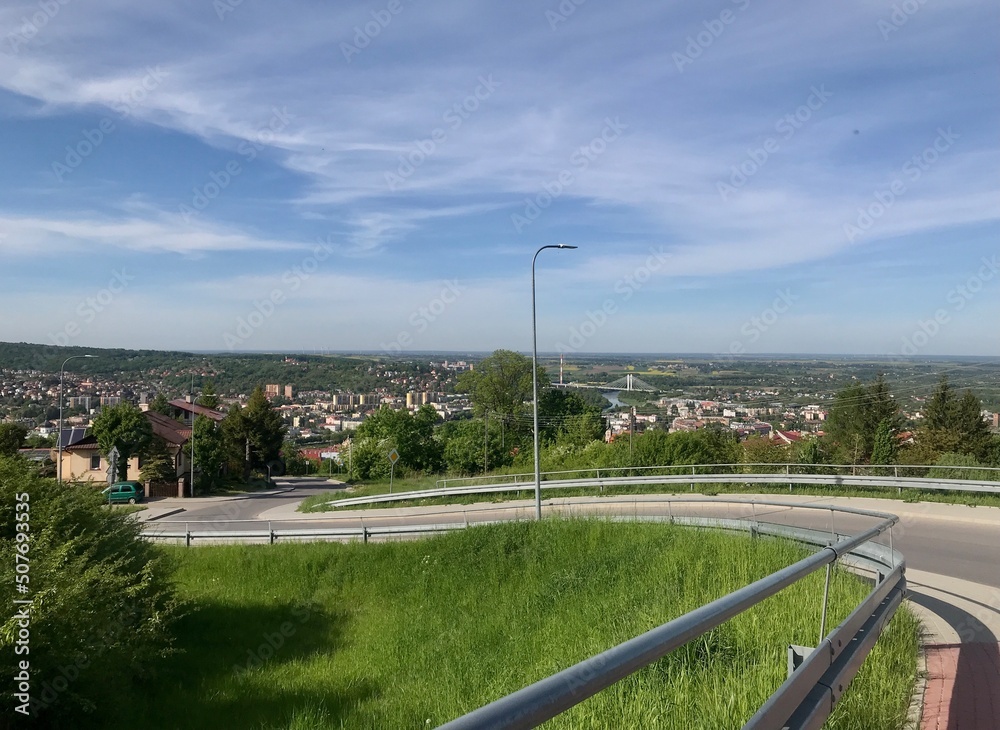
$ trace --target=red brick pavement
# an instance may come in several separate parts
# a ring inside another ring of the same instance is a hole
[[[926,656],[928,676],[924,696],[921,730],[1000,730],[1000,643],[967,643],[949,645],[930,645],[926,647]]]

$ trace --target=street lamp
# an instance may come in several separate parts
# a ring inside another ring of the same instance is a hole
[[[60,371],[60,391],[59,414],[59,425],[57,439],[58,458],[57,465],[57,482],[61,484],[62,463],[63,423],[64,384],[64,370],[66,363],[73,359],[80,358],[96,358],[96,355],[84,355],[70,356],[63,361]]]
[[[540,475],[539,442],[538,413],[537,368],[537,338],[535,292],[535,263],[538,256],[543,250],[552,248],[563,249],[576,249],[576,246],[561,244],[543,246],[535,252],[532,262],[532,320],[533,342],[532,372],[533,390],[534,469],[535,485],[536,519],[541,520],[541,498]]]

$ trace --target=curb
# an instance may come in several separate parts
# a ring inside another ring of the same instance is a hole
[[[176,508],[154,516],[149,517],[141,522],[151,522],[186,511],[185,508]]]

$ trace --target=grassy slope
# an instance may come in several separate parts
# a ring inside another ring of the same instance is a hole
[[[434,726],[655,626],[798,559],[803,549],[789,543],[659,525],[626,525],[595,521],[547,521],[477,528],[428,540],[388,544],[236,546],[177,549],[179,587],[194,607],[182,624],[179,645],[184,651],[143,694],[124,698],[110,727],[261,728],[411,728]],[[624,727],[709,728],[738,727],[784,678],[786,644],[813,644],[818,631],[822,572],[575,708],[546,727]],[[868,683],[857,682],[838,713],[837,728],[893,728],[901,725],[915,671],[917,623],[908,613],[900,613],[864,670],[874,675]],[[829,626],[839,622],[867,589],[846,572],[835,579]]]

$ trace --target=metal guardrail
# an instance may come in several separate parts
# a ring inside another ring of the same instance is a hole
[[[623,486],[679,484],[689,485],[692,490],[695,484],[728,483],[745,483],[788,484],[790,490],[794,484],[814,484],[830,486],[895,487],[901,493],[903,489],[975,492],[1000,494],[1000,482],[918,477],[905,477],[850,475],[768,473],[699,473],[695,474],[668,474],[628,477],[551,480],[540,482],[541,490],[588,488],[601,490],[605,487]],[[343,507],[459,495],[486,494],[533,490],[534,482],[509,483],[502,482],[479,486],[449,487],[330,500],[324,504],[330,507]],[[654,467],[662,470],[668,467]]]
[[[904,558],[892,548],[892,526],[898,522],[896,515],[834,505],[794,504],[778,501],[673,497],[654,500],[659,503],[708,505],[733,504],[751,507],[752,515],[746,519],[718,518],[675,515],[671,507],[669,516],[617,516],[612,519],[655,520],[781,536],[823,546],[818,552],[752,584],[442,726],[444,730],[530,728],[540,724],[719,625],[825,566],[827,571],[818,644],[743,728],[747,730],[819,728],[834,708],[905,595]],[[183,532],[158,529],[145,532],[149,538],[195,540],[264,540],[273,543],[281,539],[353,539],[428,534],[469,527],[467,510],[460,521],[400,526],[373,526],[275,530],[269,522],[267,530],[217,530],[192,532],[188,523]],[[861,604],[836,628],[826,636],[826,610],[832,565],[840,561],[875,573],[875,586]],[[828,511],[832,518],[829,532],[759,521],[757,506]],[[878,524],[851,537],[838,534],[834,529],[833,516],[836,512],[879,519]],[[501,505],[472,509],[478,513],[509,509]],[[888,532],[889,547],[871,542]],[[500,520],[487,520],[476,524],[491,524]]]
[[[825,566],[827,570],[819,644],[744,726],[744,730],[783,728],[798,730],[819,728],[830,714],[906,594],[905,564],[901,555],[893,550],[862,550],[865,544],[887,531],[899,520],[895,515],[816,505],[788,505],[759,502],[755,503],[846,511],[881,518],[881,523],[857,535],[840,539],[805,559],[700,608],[441,726],[441,730],[511,730],[536,727],[732,618]],[[857,550],[868,563],[880,566],[873,589],[864,600],[837,628],[824,637],[831,566],[840,558]],[[788,535],[795,531],[795,538],[822,544],[829,534],[777,526],[772,533]],[[759,533],[761,526],[754,520],[749,529]]]
[[[900,470],[930,471],[934,469],[953,470],[982,473],[987,477],[995,473],[1000,480],[1000,467],[972,466],[837,464],[805,464],[797,462],[737,462],[713,464],[687,464],[652,466],[597,467],[541,472],[542,477],[572,474],[578,475],[593,474],[595,478],[601,478],[601,471],[607,477],[617,473],[649,472],[658,470],[674,474],[683,471],[692,475],[718,473],[718,469],[723,467],[732,469],[729,473],[762,473],[756,472],[743,472],[738,470],[758,467],[777,470],[763,473],[782,473],[786,475],[813,474],[822,471],[844,475],[885,476],[900,477]],[[534,473],[514,473],[438,479],[435,483],[436,488],[448,488],[450,483],[463,482],[467,484],[489,480],[499,483],[508,478],[512,484],[520,485],[526,482],[533,484]]]

